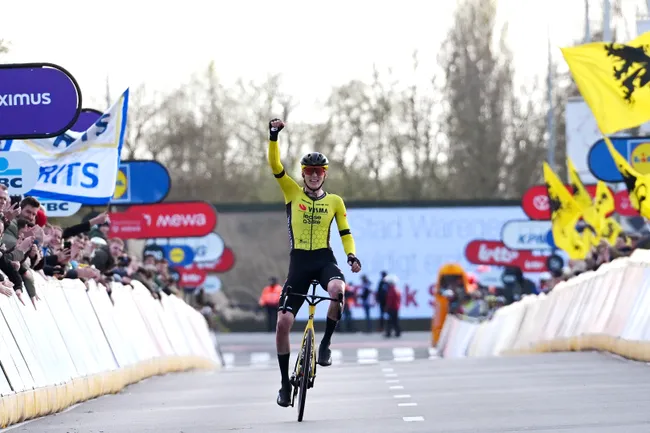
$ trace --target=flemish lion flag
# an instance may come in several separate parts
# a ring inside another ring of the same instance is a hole
[[[561,49],[580,92],[591,110],[603,134],[610,134],[640,125],[650,120],[650,32],[646,32],[635,39],[624,44],[596,42]]]
[[[575,227],[582,215],[580,207],[561,181],[545,161],[543,167],[544,178],[547,189],[547,193],[551,209],[552,232],[554,241],[557,247],[567,252],[571,259],[584,259],[589,251],[590,239],[581,237]]]

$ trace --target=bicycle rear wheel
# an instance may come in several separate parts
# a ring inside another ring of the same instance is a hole
[[[306,334],[306,338],[301,369],[300,383],[298,412],[298,422],[301,422],[303,419],[307,390],[309,386],[312,364],[312,347],[313,333],[311,329],[309,329]]]

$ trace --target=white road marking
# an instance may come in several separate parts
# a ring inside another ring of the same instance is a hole
[[[373,348],[362,348],[357,350],[357,358],[360,359],[369,359],[367,358],[377,359],[379,354],[377,349]]]
[[[420,416],[415,416],[417,417],[403,417],[403,420],[406,422],[419,422],[424,421],[424,418]]]
[[[343,363],[343,354],[341,350],[332,350],[331,354],[332,358],[332,364],[335,365],[339,365]]]
[[[399,390],[404,389],[404,386],[398,385],[394,385],[396,386],[390,386],[389,389],[394,390]]]
[[[401,407],[413,407],[418,405],[417,403],[413,402],[409,402],[405,403],[398,403],[398,406]]]
[[[413,348],[393,348],[392,350],[394,361],[401,362],[407,362],[414,361],[415,357],[415,352]]]
[[[386,380],[387,385],[388,384],[393,383],[399,383],[399,380],[397,379],[388,379],[390,380]]]
[[[408,394],[400,394],[392,396],[397,399],[411,398],[409,397],[412,397]]]

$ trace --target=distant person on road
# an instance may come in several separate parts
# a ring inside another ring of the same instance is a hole
[[[381,274],[380,280],[377,287],[376,294],[376,301],[379,307],[379,327],[378,332],[384,332],[384,326],[386,294],[387,290],[385,279],[387,275],[387,271],[382,271]]]
[[[385,335],[387,338],[391,337],[393,329],[395,332],[395,336],[400,338],[401,332],[401,328],[399,322],[399,310],[401,306],[401,294],[397,286],[398,280],[397,276],[392,274],[385,277],[384,279],[386,286],[385,311],[388,317],[386,322]]]
[[[343,311],[343,316],[342,318],[345,323],[345,328],[346,332],[352,333],[356,332],[356,328],[354,324],[352,315],[351,310],[355,306],[357,295],[357,289],[351,284],[346,284],[345,295],[346,305]]]
[[[275,332],[279,302],[282,290],[282,286],[278,284],[278,281],[276,277],[271,277],[269,280],[269,285],[263,288],[259,301],[259,306],[266,310],[267,318],[267,332]]]
[[[371,283],[366,274],[361,277],[361,285],[359,289],[358,298],[364,310],[365,314],[366,329],[365,333],[372,333],[371,322],[370,309],[371,307],[370,296],[372,292],[370,286],[371,288]]]

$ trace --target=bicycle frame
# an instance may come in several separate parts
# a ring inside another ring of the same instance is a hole
[[[308,320],[302,338],[300,351],[294,367],[294,373],[298,379],[300,373],[299,369],[300,363],[304,356],[308,332],[311,330],[311,350],[312,354],[311,361],[311,373],[309,378],[312,385],[316,374],[316,355],[314,318],[317,304],[323,301],[338,301],[340,305],[339,317],[342,313],[343,305],[343,294],[341,293],[335,298],[316,295],[316,289],[320,282],[314,279],[311,283],[311,294],[298,294],[287,292],[282,307],[282,311],[286,313],[286,303],[289,296],[295,296],[304,297],[308,305]]]

